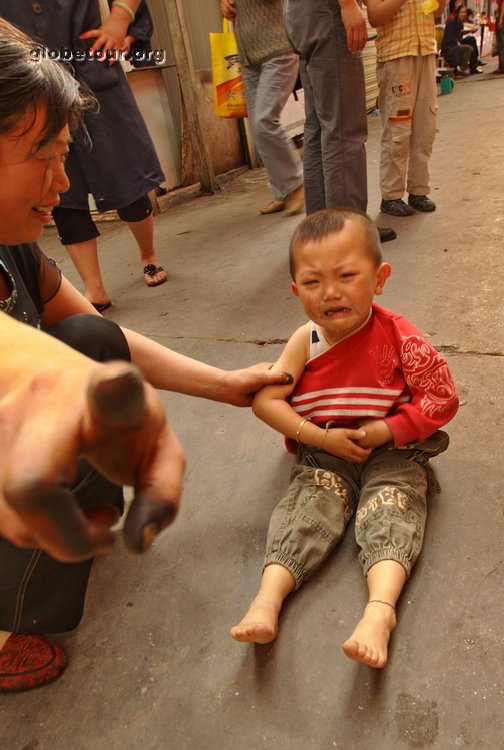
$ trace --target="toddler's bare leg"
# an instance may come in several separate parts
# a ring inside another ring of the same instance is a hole
[[[265,569],[262,576],[260,589],[245,615],[239,624],[231,628],[230,634],[235,640],[247,642],[268,643],[272,641],[277,637],[278,629],[278,619],[281,608],[286,597],[295,588],[295,579],[288,569],[278,564],[269,564]]]
[[[367,579],[369,594],[369,599],[362,617],[349,639],[343,644],[343,650],[347,656],[375,668],[382,668],[387,664],[388,644],[390,636],[396,625],[395,605],[404,586],[406,575],[403,566],[393,560],[384,560],[373,565],[368,572]]]

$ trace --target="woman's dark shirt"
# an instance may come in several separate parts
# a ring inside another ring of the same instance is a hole
[[[48,259],[35,243],[10,246],[6,245],[0,245],[0,271],[9,291],[8,299],[0,299],[0,310],[20,321],[36,327],[41,327],[44,309],[44,305],[54,297],[61,285],[61,273],[54,262]]]

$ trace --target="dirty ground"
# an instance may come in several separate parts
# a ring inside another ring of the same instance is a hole
[[[434,463],[443,493],[432,500],[424,549],[398,607],[398,627],[392,637],[389,666],[380,672],[346,659],[340,647],[356,623],[367,598],[352,531],[318,576],[290,598],[284,610],[277,642],[264,646],[234,643],[227,632],[243,615],[257,586],[269,514],[287,483],[290,463],[280,437],[244,410],[173,394],[164,396],[169,416],[188,452],[188,470],[180,517],[143,558],[127,553],[119,536],[113,553],[95,563],[83,622],[75,632],[56,637],[69,653],[70,664],[60,681],[35,691],[0,697],[0,747],[4,750],[382,750],[432,749],[501,750],[504,746],[504,649],[502,592],[504,516],[502,458],[504,370],[502,313],[504,205],[504,78],[488,74],[456,84],[452,94],[439,97],[439,132],[432,161],[432,195],[438,211],[406,218],[379,217],[378,164],[380,121],[369,115],[368,167],[371,217],[397,230],[398,239],[383,246],[394,269],[381,303],[410,317],[447,357],[458,383],[462,405],[450,428],[451,448]],[[229,368],[275,358],[303,315],[290,291],[285,249],[299,217],[258,216],[258,208],[270,199],[263,169],[237,174],[217,195],[194,198],[167,209],[155,219],[159,258],[170,276],[168,284],[147,290],[129,231],[120,223],[104,223],[99,255],[107,285],[115,304],[108,316],[186,354]],[[80,281],[51,229],[40,243],[78,286]]]

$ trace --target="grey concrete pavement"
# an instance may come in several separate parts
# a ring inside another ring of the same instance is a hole
[[[360,616],[367,595],[351,527],[344,542],[317,577],[287,600],[277,641],[265,647],[234,643],[228,634],[229,627],[239,621],[257,587],[269,514],[287,483],[290,463],[281,439],[246,410],[167,393],[166,408],[189,454],[181,516],[143,558],[128,554],[119,537],[114,552],[96,562],[82,623],[75,632],[57,637],[69,654],[70,664],[60,681],[36,691],[0,697],[0,749],[7,750],[406,750],[410,748],[497,750],[504,748],[503,574],[504,492],[502,477],[503,358],[504,106],[504,78],[487,74],[455,85],[454,93],[439,98],[439,132],[432,161],[432,195],[438,206],[436,213],[395,219],[378,215],[379,118],[369,116],[368,162],[371,217],[396,228],[399,239],[383,246],[394,271],[380,302],[410,317],[448,358],[460,390],[462,405],[450,428],[451,448],[434,463],[443,492],[431,502],[424,550],[400,602],[388,668],[378,672],[347,659],[340,648]],[[115,304],[110,317],[186,354],[230,368],[274,358],[304,315],[290,291],[285,248],[299,217],[258,216],[258,207],[270,198],[263,170],[254,170],[225,183],[221,193],[177,205],[156,218],[157,247],[171,280],[156,289],[145,288],[132,238],[123,224],[104,224],[100,252],[103,274]],[[79,287],[75,272],[50,229],[41,244]]]

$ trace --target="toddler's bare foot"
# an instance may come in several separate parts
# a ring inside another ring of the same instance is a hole
[[[343,650],[348,657],[375,668],[381,668],[386,665],[388,653],[388,643],[392,632],[396,626],[396,617],[395,610],[390,604],[375,600],[367,603],[363,616],[350,637],[343,645]]]
[[[278,611],[275,606],[265,602],[261,603],[254,601],[245,615],[239,624],[231,628],[230,633],[235,640],[245,642],[253,642],[261,644],[265,644],[271,642],[277,637],[278,631]]]

